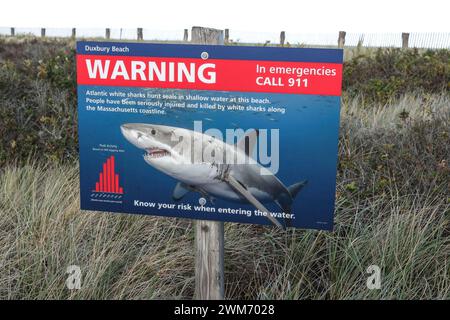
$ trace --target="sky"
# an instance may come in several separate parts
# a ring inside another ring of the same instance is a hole
[[[221,1],[207,0],[160,0],[156,1],[146,0],[107,0],[91,0],[61,1],[47,0],[15,0],[13,1],[2,1],[0,13],[0,27],[93,28],[132,28],[141,27],[157,30],[176,30],[189,29],[195,25],[214,28],[258,32],[268,32],[283,30],[287,32],[306,33],[335,32],[339,30],[350,32],[450,32],[450,20],[447,15],[450,11],[450,1],[434,0],[421,1],[413,0],[407,1],[385,0],[368,1],[358,0],[313,0],[309,1],[267,0],[250,1],[240,0],[225,0]]]

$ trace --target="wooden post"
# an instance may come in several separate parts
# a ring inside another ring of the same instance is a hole
[[[195,221],[195,228],[196,254],[195,279],[195,295],[196,299],[207,300],[218,300],[224,298],[224,223],[213,221]],[[222,30],[198,27],[193,27],[191,34],[191,42],[198,44],[205,44],[224,45],[224,34]]]
[[[225,44],[229,43],[229,29],[225,29],[225,37],[224,42]]]
[[[143,29],[141,28],[137,28],[137,39],[138,41],[142,41],[143,39]]]
[[[280,44],[283,48],[285,41],[285,31],[281,31],[280,36]]]
[[[45,28],[41,28],[41,37],[45,37],[46,35],[46,29]]]
[[[201,220],[195,222],[196,252],[195,279],[195,298],[201,300],[224,300],[224,223],[215,221],[205,221]]]
[[[74,40],[76,37],[76,28],[72,28],[72,32],[71,36]]]
[[[402,33],[402,48],[405,49],[409,47],[409,33]]]
[[[222,30],[219,30],[210,28],[196,27],[192,27],[191,36],[191,42],[193,43],[202,44],[223,45],[224,43],[224,34]]]
[[[345,42],[346,33],[345,31],[341,31],[339,32],[338,43],[338,48],[344,48]]]
[[[15,28],[13,27],[11,27],[11,36],[15,36]]]
[[[110,28],[106,28],[105,33],[105,37],[106,39],[110,39]]]
[[[188,29],[184,29],[184,32],[183,41],[187,42],[188,40]]]

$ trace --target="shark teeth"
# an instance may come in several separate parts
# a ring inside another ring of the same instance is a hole
[[[158,148],[150,148],[145,150],[147,151],[146,157],[147,157],[151,159],[157,158],[161,158],[167,156],[171,155],[170,154],[167,150]]]

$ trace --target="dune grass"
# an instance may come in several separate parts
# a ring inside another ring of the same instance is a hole
[[[334,232],[303,230],[279,231],[273,228],[231,223],[225,223],[225,270],[226,298],[293,299],[448,299],[450,295],[450,184],[449,158],[450,101],[447,95],[408,95],[390,105],[361,108],[359,98],[344,102],[341,123],[335,228]],[[191,220],[79,211],[78,164],[45,164],[30,160],[26,166],[10,164],[0,170],[0,299],[121,299],[192,298],[194,291],[194,234]],[[65,286],[68,265],[79,265],[82,272],[82,289],[69,291]],[[381,290],[370,290],[366,287],[367,267],[374,264],[381,268]]]

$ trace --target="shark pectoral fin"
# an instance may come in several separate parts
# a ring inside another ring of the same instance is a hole
[[[284,228],[277,219],[272,216],[270,211],[246,189],[247,188],[243,185],[232,176],[230,174],[226,179],[226,180],[230,185],[231,187],[245,198],[254,206],[259,210],[267,213],[267,218],[275,225],[280,228],[284,229]]]
[[[175,187],[172,195],[173,199],[177,201],[181,199],[188,193],[191,191],[189,187],[189,186],[184,183],[180,182],[178,182]]]
[[[244,137],[237,142],[237,147],[245,152],[247,156],[252,157],[253,153],[254,153],[255,147],[257,144],[257,138],[259,134],[259,130],[251,130],[250,132],[245,134]]]

